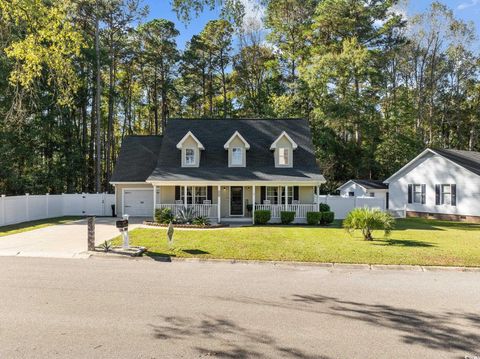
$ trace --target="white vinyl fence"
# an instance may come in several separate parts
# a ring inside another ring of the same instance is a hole
[[[349,212],[353,209],[359,207],[377,208],[382,210],[386,210],[386,202],[385,198],[365,197],[344,197],[340,196],[320,195],[318,199],[320,203],[325,203],[329,205],[331,210],[335,213],[335,219],[344,219]]]
[[[86,215],[107,216],[111,216],[111,205],[115,203],[115,194],[98,193],[100,194],[80,194],[42,195],[6,196],[2,195],[0,198],[0,226],[42,219],[66,216],[81,216]]]

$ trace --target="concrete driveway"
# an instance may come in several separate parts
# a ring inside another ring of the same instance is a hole
[[[83,219],[76,221],[47,227],[26,232],[11,235],[0,238],[0,256],[17,256],[40,257],[73,258],[84,258],[88,257],[87,250],[87,220]],[[96,218],[96,245],[100,244],[117,236],[119,232],[114,225],[117,218],[107,217]],[[133,229],[141,225],[141,219],[131,219],[129,229]]]

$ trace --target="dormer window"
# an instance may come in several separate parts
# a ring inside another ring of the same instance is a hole
[[[279,165],[284,166],[288,166],[289,164],[289,148],[283,147],[282,147],[278,149],[279,155]]]
[[[243,152],[241,147],[233,147],[232,149],[232,153],[231,164],[235,166],[239,166],[242,165],[243,159]]]
[[[188,165],[195,165],[195,149],[191,148],[186,148],[185,151],[185,164]]]

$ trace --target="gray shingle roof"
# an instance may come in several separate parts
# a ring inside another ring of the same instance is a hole
[[[144,182],[149,177],[156,165],[162,141],[162,136],[128,136],[124,138],[118,159],[112,176],[110,182]]]
[[[433,149],[433,151],[461,166],[470,171],[480,176],[480,152],[460,150],[446,149]]]
[[[324,179],[316,162],[308,121],[301,119],[277,119],[273,120],[257,119],[175,119],[169,121],[162,144],[157,164],[153,172],[149,177],[148,181],[197,181],[201,180],[220,181],[239,181],[246,180],[269,181],[314,181],[323,182]],[[177,143],[183,138],[188,131],[192,132],[205,147],[201,153],[200,168],[181,168],[181,151],[176,148]],[[293,153],[293,168],[275,168],[273,153],[269,147],[283,131],[287,132],[297,144],[298,148]],[[237,129],[251,147],[246,154],[246,168],[228,168],[228,153],[223,146]]]
[[[388,189],[388,185],[383,183],[383,181],[379,180],[359,179],[354,179],[351,181],[360,185],[366,189]]]

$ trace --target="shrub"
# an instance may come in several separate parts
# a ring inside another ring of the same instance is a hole
[[[307,212],[306,217],[307,215],[307,224],[310,225],[317,225],[319,224],[322,217],[321,212]]]
[[[198,216],[193,220],[192,224],[200,226],[208,226],[210,225],[210,221],[208,217],[202,216]]]
[[[164,224],[169,223],[174,220],[174,216],[171,209],[169,208],[163,208],[161,209],[156,209],[155,214],[155,220],[157,223]]]
[[[296,211],[281,211],[280,215],[282,224],[288,224],[292,223],[295,218]]]
[[[394,226],[395,220],[391,215],[378,209],[362,208],[356,208],[349,212],[343,222],[343,226],[348,232],[352,233],[357,229],[362,231],[362,234],[365,240],[373,240],[372,233],[373,230],[383,230],[385,237],[389,235]]]
[[[256,210],[254,213],[254,220],[255,224],[266,224],[271,218],[271,211],[269,210]]]
[[[176,218],[176,222],[182,224],[191,224],[195,218],[196,214],[195,210],[191,207],[187,207],[189,208],[183,208],[178,211],[178,214]]]
[[[328,204],[324,203],[320,203],[319,206],[319,211],[322,212],[329,212],[330,210],[330,206]]]
[[[319,213],[321,213],[321,217],[320,224],[325,225],[331,224],[334,220],[334,212],[330,211],[326,211],[322,212]]]

